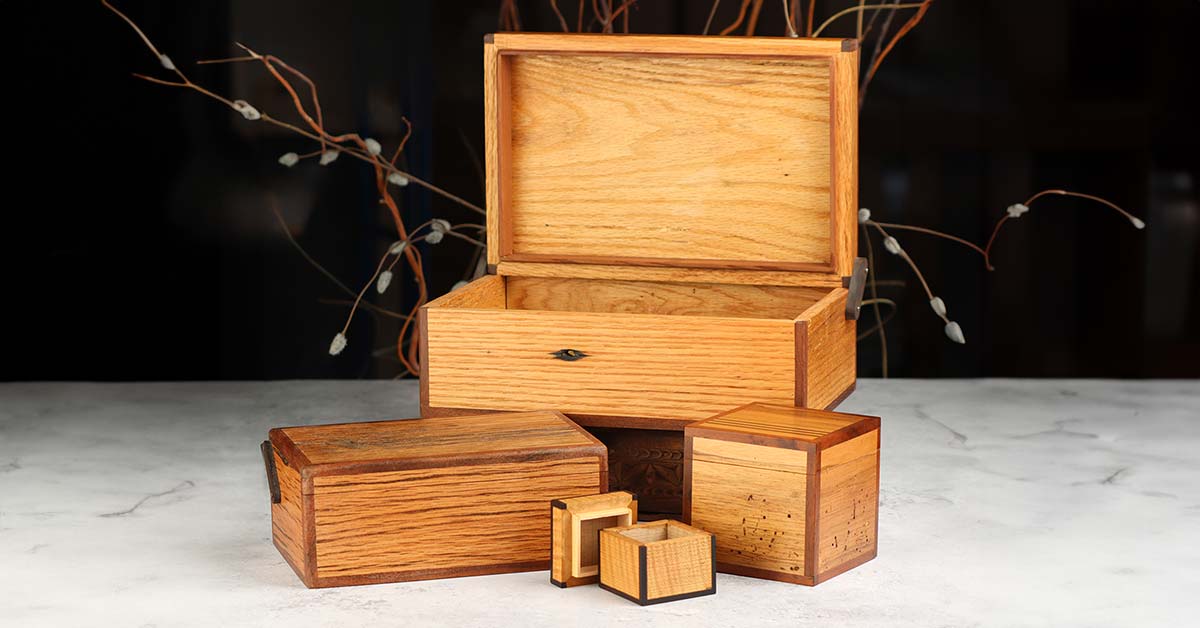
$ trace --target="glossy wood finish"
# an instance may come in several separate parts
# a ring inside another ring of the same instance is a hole
[[[685,428],[684,509],[691,524],[712,531],[718,539],[718,571],[812,586],[875,557],[877,544],[879,460],[879,418],[835,413],[768,404],[750,404]]]
[[[488,169],[489,262],[546,262],[572,265],[611,265],[768,271],[777,270],[849,274],[856,234],[856,50],[839,40],[759,39],[736,42],[700,37],[624,37],[618,42],[594,37],[539,34],[502,34],[485,44],[485,116]],[[728,212],[736,212],[740,222],[731,228]]]
[[[596,583],[599,579],[599,532],[604,528],[632,525],[638,521],[638,497],[624,490],[608,493],[557,499],[551,502],[551,557],[550,581],[558,587],[568,587]]]
[[[835,405],[854,384],[856,379],[857,321],[847,319],[845,313],[848,290],[839,288],[833,290],[799,316],[796,321],[797,371],[800,376],[796,379],[795,405],[810,408],[826,408]]]
[[[600,534],[600,587],[642,605],[654,604],[715,593],[714,536],[708,532],[672,520],[664,520],[602,530]]]
[[[607,491],[607,451],[603,444],[556,412],[542,411],[475,417],[448,417],[274,429],[269,433],[280,476],[281,503],[272,507],[275,542],[308,587],[325,587],[543,569],[549,564],[550,541],[546,536],[546,503],[558,497]]]

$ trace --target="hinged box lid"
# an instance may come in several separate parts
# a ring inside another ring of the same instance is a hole
[[[269,432],[270,443],[288,466],[298,470],[304,478],[325,475],[378,472],[524,461],[607,455],[607,450],[602,443],[560,413],[552,411],[535,411],[452,417],[443,417],[276,428]]]
[[[686,426],[685,435],[788,450],[796,450],[809,453],[824,451],[863,435],[879,431],[880,419],[876,417],[765,403],[752,403]],[[761,449],[750,455],[763,466],[801,473],[811,473],[819,469],[812,468],[808,458],[784,459],[775,456]],[[856,457],[879,451],[878,435],[841,454]],[[740,464],[751,464],[754,460],[742,460]]]
[[[856,249],[857,175],[857,45],[855,40],[670,36],[624,36],[503,33],[485,38],[485,109],[487,180],[488,261],[502,274],[535,274],[553,264],[560,276],[632,278],[639,268],[713,269],[737,273],[810,274],[816,282],[851,274]]]

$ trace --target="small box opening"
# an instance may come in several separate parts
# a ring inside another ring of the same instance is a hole
[[[621,512],[605,511],[595,513],[575,515],[576,532],[573,539],[574,557],[572,568],[572,577],[586,577],[598,574],[600,557],[599,544],[599,533],[603,529],[633,524],[632,515],[628,510],[623,508]]]
[[[694,533],[686,529],[673,525],[666,521],[662,521],[660,525],[645,526],[641,526],[620,531],[619,533],[642,543],[650,543],[683,537],[692,536]]]

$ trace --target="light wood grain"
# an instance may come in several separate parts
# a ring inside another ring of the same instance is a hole
[[[876,529],[878,506],[878,430],[834,446],[823,452],[820,482],[820,505],[817,573],[821,574],[864,556],[874,554],[876,547]],[[832,459],[833,464],[826,464],[826,458]]]
[[[504,308],[506,301],[506,283],[504,278],[490,275],[478,278],[461,288],[448,293],[426,304],[426,308]]]
[[[603,529],[636,523],[638,515],[638,501],[634,495],[624,490],[608,493],[580,496],[555,500],[552,511],[552,557],[551,580],[563,588],[598,582],[599,554],[599,532]]]
[[[463,310],[438,308],[428,310],[428,365],[429,405],[436,407],[512,410],[547,407],[568,413],[672,419],[684,423],[709,416],[752,398],[791,404],[795,395],[794,325],[789,321],[648,315],[506,310]],[[588,357],[572,362],[556,359],[551,353],[568,348],[586,352]]]
[[[690,521],[692,525],[713,533],[717,542],[717,559],[719,564],[743,565],[786,575],[803,575],[805,566],[807,521],[805,513],[808,500],[806,475],[786,471],[715,463],[695,459],[691,464]],[[805,452],[791,452],[803,457]]]
[[[306,579],[309,568],[306,559],[306,549],[309,539],[305,539],[304,508],[301,480],[299,472],[286,464],[277,452],[272,451],[280,490],[280,502],[271,505],[272,536],[276,546],[289,564],[302,579]]]
[[[855,49],[831,57],[831,72],[833,81],[831,131],[833,228],[835,269],[836,275],[847,276],[851,274],[854,260],[857,255],[858,169],[857,147],[858,143],[858,97],[859,51]]]
[[[763,59],[521,54],[506,58],[512,95],[512,197],[502,205],[511,224],[513,258],[563,262],[613,259],[636,264],[658,263],[674,266],[786,268],[832,269],[830,161],[830,64],[828,59]]]
[[[445,417],[283,428],[282,433],[300,449],[313,465],[364,462],[410,458],[452,457],[466,460],[500,451],[531,450],[594,446],[599,444],[557,413],[550,410],[506,414],[495,414],[482,417]]]
[[[668,521],[665,527],[668,533],[668,539],[646,544],[646,592],[648,601],[707,590],[713,587],[714,566],[712,562],[712,536],[706,532],[694,529],[684,530],[682,524]]]
[[[835,402],[856,380],[856,322],[845,318],[845,302],[849,292],[844,288],[833,289],[829,294],[812,306],[797,319],[797,334],[806,344],[803,357],[802,378],[797,389],[796,404],[810,408],[826,408]]]
[[[763,435],[809,442],[815,442],[832,433],[854,424],[867,417],[778,404],[752,403],[694,424],[693,427]]]
[[[635,281],[612,281],[566,278],[509,277],[507,281],[508,309],[619,313],[662,314],[690,316],[729,316],[770,319],[793,319],[828,293],[827,289],[804,287],[779,287],[720,284]]]
[[[677,268],[663,267],[637,267],[625,265],[571,264],[503,261],[498,264],[497,273],[504,276],[545,277],[572,277],[592,279],[633,280],[774,286],[801,286],[827,288],[841,287],[841,278],[828,273],[734,269]]]
[[[692,461],[769,469],[801,474],[808,473],[808,453],[804,451],[771,447],[708,438],[696,437],[692,443]]]
[[[598,51],[638,55],[672,54],[719,55],[769,55],[788,56],[835,55],[858,47],[853,40],[830,38],[804,38],[762,37],[746,38],[675,35],[636,35],[616,37],[588,34],[530,33],[497,33],[489,36],[491,43],[501,50],[535,52],[593,52]]]
[[[543,561],[543,569],[549,564],[550,544],[546,532],[547,503],[558,495],[595,491],[600,481],[596,457],[584,457],[550,461],[461,466],[435,469],[315,477],[316,575],[320,578],[376,575],[480,565],[502,565]]]
[[[639,554],[639,544],[636,540],[617,533],[615,527],[600,531],[600,567],[599,580],[602,585],[623,593],[632,598],[639,598],[641,577]]]

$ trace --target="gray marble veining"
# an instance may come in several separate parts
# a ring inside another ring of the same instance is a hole
[[[644,608],[590,586],[564,590],[551,586],[544,572],[310,591],[304,588],[271,545],[268,500],[258,444],[271,426],[410,416],[418,413],[415,382],[309,382],[137,384],[0,384],[0,626],[421,626],[654,625],[659,626],[1137,626],[1194,625],[1200,606],[1200,382],[862,380],[842,410],[883,416],[879,558],[814,589],[721,574],[716,596]]]

